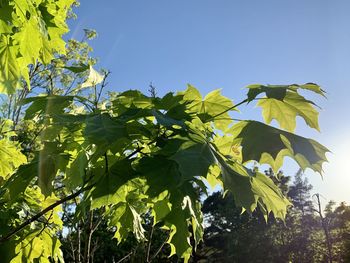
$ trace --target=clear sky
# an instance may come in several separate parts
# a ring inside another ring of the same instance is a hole
[[[307,169],[306,174],[314,187],[313,192],[318,192],[325,197],[324,202],[331,200],[350,202],[350,166],[350,125],[350,0],[258,0],[254,1],[244,0],[178,0],[174,1],[156,0],[101,0],[97,1],[81,0],[81,6],[75,10],[79,19],[70,22],[71,32],[66,36],[80,39],[84,28],[92,28],[97,30],[99,37],[91,42],[94,49],[94,55],[100,59],[98,66],[112,70],[109,89],[117,91],[128,89],[140,89],[146,92],[150,81],[155,85],[160,96],[166,92],[185,89],[188,82],[206,93],[215,88],[222,88],[223,94],[238,101],[245,97],[244,87],[252,83],[271,84],[285,84],[314,82],[322,86],[328,93],[328,100],[311,96],[322,108],[320,115],[321,134],[310,129],[300,120],[297,133],[317,140],[328,147],[333,153],[328,155],[330,163],[325,165],[324,179]],[[241,118],[261,120],[261,110],[252,106],[241,108]],[[294,174],[297,170],[297,166],[289,160],[284,168],[285,174]]]

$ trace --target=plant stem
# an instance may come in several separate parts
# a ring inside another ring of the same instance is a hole
[[[223,114],[231,110],[232,110],[237,107],[249,101],[250,100],[246,99],[242,101],[237,104],[236,104],[229,108],[225,110],[220,113],[215,115],[211,118],[210,117],[210,121]]]

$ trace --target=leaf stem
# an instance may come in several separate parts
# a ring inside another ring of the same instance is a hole
[[[249,102],[248,98],[240,102],[225,110],[220,113],[219,113],[215,115],[211,118],[208,120],[211,121],[217,117],[231,110],[232,110],[237,107],[247,102]]]

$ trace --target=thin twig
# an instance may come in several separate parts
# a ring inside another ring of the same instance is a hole
[[[210,118],[210,121],[223,114],[229,111],[234,109],[239,106],[247,102],[249,102],[249,99],[246,99],[242,101],[237,104],[233,105],[233,106],[217,114]]]
[[[97,97],[97,103],[98,103],[101,97],[102,92],[104,88],[108,85],[108,82],[106,82],[107,77],[108,77],[111,72],[109,71],[107,71],[104,76],[103,81],[102,81],[100,90]]]
[[[121,263],[122,262],[128,258],[133,254],[133,251],[132,251],[129,253],[117,262],[117,263]]]
[[[166,239],[167,240],[164,240],[160,247],[159,247],[157,251],[152,257],[149,262],[150,263],[155,259],[162,250],[162,249],[167,242],[168,238],[169,239],[170,235],[170,232],[168,236]]]
[[[153,222],[152,225],[149,237],[148,239],[149,239],[148,241],[146,255],[146,261],[147,263],[150,262],[150,253],[152,241],[153,234],[154,228]]]

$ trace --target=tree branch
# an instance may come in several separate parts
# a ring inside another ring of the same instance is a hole
[[[170,236],[170,231],[168,236],[163,242],[156,252],[152,257],[149,262],[152,262],[158,255],[162,250],[164,246],[167,242]]]
[[[133,254],[133,251],[132,251],[118,261],[117,263],[121,263],[122,262],[128,258]]]
[[[40,217],[44,215],[48,212],[52,210],[56,207],[76,197],[80,194],[87,190],[91,189],[94,185],[93,183],[92,185],[85,187],[82,188],[76,192],[59,200],[53,204],[47,207],[40,212],[35,215],[24,222],[9,233],[0,239],[0,244],[5,242],[9,240],[9,239],[20,231],[28,225],[35,221],[37,221]]]

